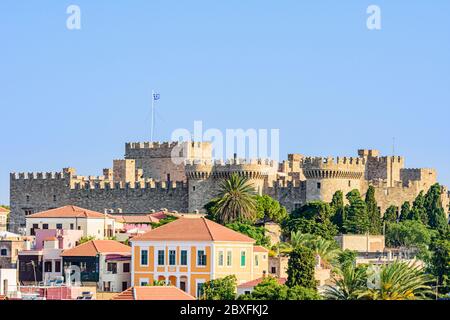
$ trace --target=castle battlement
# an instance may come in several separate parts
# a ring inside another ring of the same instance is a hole
[[[27,172],[29,173],[22,172],[18,173],[12,172],[14,173],[10,173],[10,179],[13,180],[60,180],[65,178],[65,176],[64,172]]]
[[[131,189],[138,190],[146,190],[150,189],[157,190],[164,190],[164,191],[172,189],[187,189],[187,183],[180,181],[173,181],[168,182],[164,181],[154,181],[150,180],[148,181],[141,181],[133,183],[127,182],[94,182],[90,181],[84,182],[76,182],[70,185],[70,189],[75,190],[127,190]]]
[[[128,149],[154,149],[169,148],[173,148],[179,144],[178,142],[129,142],[125,144],[127,150]]]
[[[305,169],[323,169],[346,170],[358,170],[356,171],[364,170],[366,163],[366,159],[362,158],[354,157],[307,157],[302,159],[300,163],[301,167]]]

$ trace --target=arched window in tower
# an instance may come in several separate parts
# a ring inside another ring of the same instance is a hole
[[[351,187],[351,180],[349,180],[348,183],[348,187]]]
[[[317,184],[317,189],[321,189],[321,184],[319,181]]]

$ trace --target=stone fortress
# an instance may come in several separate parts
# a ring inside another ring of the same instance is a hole
[[[364,196],[370,184],[376,188],[376,197],[382,213],[391,205],[401,206],[406,200],[412,202],[421,190],[426,191],[437,181],[437,172],[433,169],[404,169],[404,158],[397,156],[380,156],[377,150],[358,150],[358,157],[327,158],[315,157],[306,157],[300,154],[289,154],[288,159],[280,163],[267,160],[243,160],[235,158],[227,161],[213,160],[212,144],[208,142],[183,142],[155,143],[126,143],[125,159],[113,160],[113,169],[103,169],[103,176],[79,176],[73,168],[64,168],[62,172],[44,173],[10,173],[11,230],[16,231],[25,224],[25,216],[37,212],[66,205],[74,205],[101,212],[143,213],[164,208],[170,211],[187,212],[191,213],[204,211],[203,206],[216,195],[220,181],[234,173],[247,177],[254,185],[258,193],[270,195],[291,211],[310,201],[321,200],[329,202],[336,191],[341,190],[345,193],[357,188]],[[448,212],[450,192],[445,188],[441,202]]]

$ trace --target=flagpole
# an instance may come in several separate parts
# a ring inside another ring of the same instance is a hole
[[[153,142],[154,126],[154,95],[155,91],[153,90],[152,89],[152,94],[151,99],[152,103],[151,108],[151,137],[150,141]]]

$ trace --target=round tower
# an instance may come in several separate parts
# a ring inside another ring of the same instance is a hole
[[[364,176],[365,166],[365,159],[361,158],[331,158],[333,157],[323,158],[305,158],[301,164],[306,181],[306,202],[321,200],[327,202],[331,202],[334,193],[339,190],[346,194],[352,190],[356,189],[361,192],[362,180]]]

